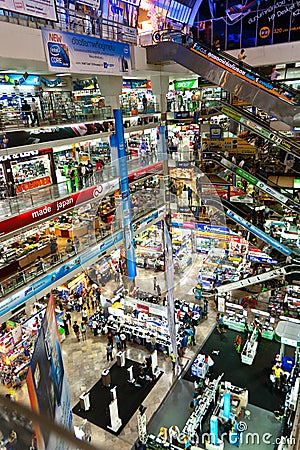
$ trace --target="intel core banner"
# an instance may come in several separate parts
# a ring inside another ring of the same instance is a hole
[[[45,52],[49,68],[49,70],[56,72],[79,73],[94,74],[105,74],[122,75],[130,71],[130,49],[129,45],[80,34],[42,28],[42,33]]]
[[[48,417],[50,421],[54,421],[66,429],[72,431],[72,415],[68,385],[66,378],[62,356],[59,333],[57,327],[54,302],[51,296],[49,301],[32,357],[26,381],[27,383],[30,401],[32,409],[44,416]],[[36,429],[38,448],[48,450],[66,450],[72,447],[56,434],[50,434],[44,430]]]
[[[53,21],[57,21],[57,15],[56,11],[55,0],[25,0],[21,1],[9,0],[0,0],[0,8],[6,10],[17,13]]]

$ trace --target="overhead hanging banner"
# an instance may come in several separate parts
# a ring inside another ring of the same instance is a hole
[[[25,0],[21,1],[9,0],[1,0],[0,5],[1,9],[17,13],[53,21],[57,21],[57,15],[55,3],[55,0]]]
[[[80,34],[42,28],[42,32],[44,47],[49,69],[55,72],[59,71],[69,73],[104,74],[123,75],[130,72],[130,49],[129,44],[120,43]]]

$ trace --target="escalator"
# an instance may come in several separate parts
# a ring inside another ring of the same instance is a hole
[[[222,199],[222,205],[224,209],[226,216],[245,229],[281,253],[287,256],[293,254],[295,249],[289,248],[267,234],[247,220],[246,220],[245,216],[246,212],[243,204],[243,210],[235,204],[231,203],[226,200]],[[222,208],[218,200],[212,199],[205,199],[203,203],[207,206],[212,206],[219,210]]]
[[[290,265],[279,268],[277,268],[261,274],[239,280],[239,281],[221,285],[222,286],[216,287],[219,294],[233,290],[247,288],[255,284],[259,284],[266,281],[285,276],[291,275],[294,273],[299,273],[299,266],[295,265]]]
[[[293,140],[289,139],[281,133],[272,129],[268,124],[257,117],[256,115],[244,110],[244,109],[230,105],[223,101],[221,103],[220,112],[236,122],[244,126],[258,135],[274,144],[281,149],[293,155],[298,158],[300,158],[300,145]]]
[[[210,48],[201,43],[195,43],[190,49],[178,41],[182,42],[182,35],[179,33],[173,36],[171,32],[169,35],[157,32],[153,34],[154,40],[159,41],[156,45],[147,47],[147,62],[150,64],[160,64],[173,61],[198,74],[218,86],[250,104],[257,107],[289,125],[294,126],[300,124],[300,113],[299,92],[292,89],[285,85],[279,88],[278,83],[272,82],[268,79],[261,76],[252,67],[245,64],[240,64],[237,59],[225,53],[211,50]],[[164,40],[168,37],[168,41]]]
[[[261,176],[253,175],[243,168],[239,167],[228,160],[221,155],[213,153],[210,157],[208,153],[208,158],[205,158],[205,161],[211,161],[221,166],[244,179],[254,186],[279,202],[283,205],[290,209],[294,211],[300,210],[300,206],[299,202],[295,201],[288,193],[284,194],[280,192],[280,187],[274,184],[274,187],[272,187],[267,184],[267,179],[263,180]]]

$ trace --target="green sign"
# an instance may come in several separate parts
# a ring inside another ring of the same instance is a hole
[[[300,179],[294,179],[294,188],[296,189],[300,189]]]
[[[258,179],[247,172],[239,168],[236,168],[236,174],[242,177],[243,178],[247,181],[254,185],[256,185],[257,184],[259,180]]]
[[[192,79],[194,80],[184,80],[176,81],[174,82],[174,86],[175,90],[194,89],[198,87],[198,80],[196,79]]]
[[[221,108],[221,112],[223,113],[237,122],[245,126],[249,129],[255,132],[255,133],[279,146],[281,148],[288,151],[291,149],[291,145],[285,141],[279,136],[274,132],[269,131],[269,130],[262,127],[255,122],[247,118],[236,112],[230,108],[225,106]]]

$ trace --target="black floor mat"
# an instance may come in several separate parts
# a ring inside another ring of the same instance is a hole
[[[140,364],[127,358],[125,367],[120,367],[115,364],[110,368],[111,378],[111,387],[117,386],[117,396],[118,400],[119,416],[122,420],[122,424],[117,433],[113,433],[118,435],[131,418],[155,385],[162,374],[155,380],[151,382],[147,382],[143,387],[137,387],[127,382],[127,368],[133,365],[133,375],[137,375]],[[90,389],[90,401],[91,407],[89,411],[85,411],[80,408],[80,403],[77,403],[73,409],[73,413],[108,431],[113,432],[106,427],[110,425],[109,406],[111,399],[110,388],[103,387],[101,379]]]
[[[249,392],[249,403],[259,407],[273,412],[283,400],[283,396],[279,393],[272,393],[271,388],[270,375],[273,361],[276,354],[279,353],[280,344],[274,341],[262,339],[252,366],[242,364],[240,354],[237,353],[234,347],[235,338],[237,334],[237,331],[228,330],[222,336],[214,330],[204,344],[199,353],[210,355],[215,363],[213,367],[213,376],[214,378],[224,372],[223,380],[229,381],[234,385],[241,387],[247,387]],[[191,373],[190,367],[183,379],[190,381],[195,381]],[[293,349],[286,346],[286,354],[293,357]],[[212,354],[213,350],[219,350],[219,355]]]

